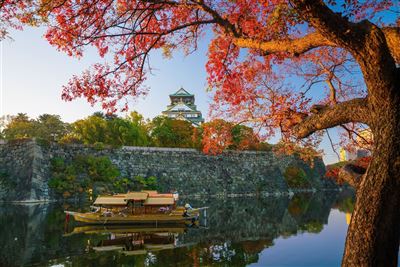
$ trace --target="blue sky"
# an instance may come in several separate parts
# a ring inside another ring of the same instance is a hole
[[[2,114],[15,114],[22,111],[33,117],[45,113],[59,114],[65,120],[69,122],[87,116],[100,109],[99,107],[91,107],[84,99],[71,102],[65,102],[61,100],[61,89],[74,74],[79,74],[92,64],[101,61],[94,50],[89,50],[81,60],[70,57],[50,46],[42,36],[44,31],[40,29],[27,28],[23,31],[15,31],[10,34],[14,41],[7,40],[2,43],[2,65],[3,69],[2,76],[3,98],[1,104]],[[168,95],[178,90],[181,86],[195,94],[198,107],[206,115],[208,108],[209,97],[206,92],[205,54],[207,47],[202,44],[198,52],[186,58],[178,52],[172,59],[164,59],[159,53],[153,53],[151,60],[154,69],[153,74],[149,76],[146,83],[151,89],[145,100],[141,100],[136,103],[131,103],[130,108],[136,110],[149,118],[156,116],[167,106],[169,100]]]
[[[25,113],[34,118],[43,113],[56,114],[60,115],[64,121],[71,122],[85,117],[101,109],[97,106],[91,107],[83,98],[72,102],[65,102],[61,100],[61,89],[74,74],[79,74],[92,64],[101,61],[94,50],[89,50],[82,59],[72,58],[50,46],[43,37],[44,30],[39,28],[27,28],[23,31],[11,31],[12,40],[7,40],[0,42],[2,52],[1,63],[2,70],[1,74],[0,115],[10,114]],[[149,96],[130,105],[130,110],[136,110],[147,118],[152,118],[160,114],[169,103],[169,95],[182,87],[196,95],[197,108],[203,112],[203,116],[207,119],[210,98],[210,94],[205,91],[207,87],[205,66],[207,58],[207,42],[201,42],[197,52],[186,57],[181,53],[175,53],[172,59],[164,59],[160,53],[153,53],[151,59],[153,69],[153,75],[149,75],[146,84],[150,87]],[[326,137],[321,145],[325,151],[324,162],[329,163],[338,161],[330,146]],[[336,137],[336,130],[331,130],[332,136]]]

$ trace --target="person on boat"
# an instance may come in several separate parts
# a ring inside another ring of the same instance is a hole
[[[184,207],[185,209],[183,215],[183,217],[189,217],[189,216],[188,212],[193,209],[191,205],[188,203],[186,203]]]
[[[178,201],[179,197],[179,195],[178,191],[174,190],[172,194],[173,194],[173,197],[175,201]]]
[[[102,216],[105,217],[112,217],[113,215],[112,211],[111,211],[107,209],[107,210],[102,213]]]
[[[167,205],[166,207],[160,207],[159,210],[160,212],[165,213],[166,213],[170,211],[170,209]]]

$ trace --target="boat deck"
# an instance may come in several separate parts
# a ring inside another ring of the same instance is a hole
[[[192,221],[197,219],[198,214],[194,214],[184,218],[181,214],[148,214],[138,215],[116,216],[114,215],[109,217],[107,216],[103,216],[99,213],[81,213],[77,212],[65,211],[65,213],[70,215],[74,217],[75,221],[81,222],[89,224],[163,224],[184,223]]]

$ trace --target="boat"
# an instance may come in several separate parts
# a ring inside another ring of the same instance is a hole
[[[78,222],[88,224],[100,224],[104,225],[113,224],[166,224],[189,223],[193,223],[199,218],[200,210],[205,208],[194,209],[187,203],[185,207],[177,206],[178,194],[161,194],[156,191],[148,191],[144,190],[139,192],[129,192],[125,194],[121,194],[101,196],[97,198],[91,207],[93,211],[84,213],[71,211],[64,211],[67,215],[67,219],[71,216]]]
[[[107,226],[95,224],[97,225],[90,225],[78,226],[74,227],[72,231],[65,234],[62,236],[69,236],[77,234],[84,234],[91,235],[95,234],[100,235],[109,234],[111,233],[115,235],[125,235],[129,234],[161,232],[166,233],[172,233],[183,234],[188,228],[183,224],[170,224],[163,226],[156,227],[149,225],[105,225]]]

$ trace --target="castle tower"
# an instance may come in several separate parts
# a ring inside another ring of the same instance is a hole
[[[173,119],[180,119],[190,121],[194,126],[198,126],[205,121],[203,120],[201,112],[197,110],[195,103],[195,98],[193,94],[191,94],[181,87],[177,92],[169,95],[171,103],[167,106],[167,110],[162,112],[163,115]]]

